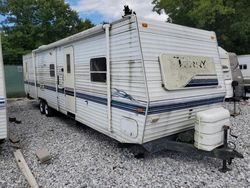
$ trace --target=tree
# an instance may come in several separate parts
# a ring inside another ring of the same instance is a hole
[[[174,23],[208,30],[212,30],[216,32],[219,45],[226,49],[228,51],[235,52],[239,54],[245,54],[250,53],[250,0],[241,0],[237,1],[233,0],[153,0],[154,10],[160,14],[163,9],[169,16],[168,21],[172,21]]]
[[[50,43],[76,33],[89,28],[94,25],[88,20],[83,21],[79,17],[76,11],[72,10],[68,4],[65,4],[64,0],[8,0],[1,4],[0,5],[0,13],[7,18],[1,23],[3,32],[2,36],[3,38],[3,48],[4,62],[7,64],[17,64],[22,62],[22,55],[42,45]]]

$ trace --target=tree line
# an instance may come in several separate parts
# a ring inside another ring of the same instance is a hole
[[[82,20],[79,16],[76,11],[72,10],[69,5],[62,0],[3,0],[0,4],[0,14],[7,18],[1,22],[2,30],[3,60],[5,64],[22,64],[22,55],[23,55],[38,47],[58,40],[84,30],[93,27],[93,23],[89,20]]]
[[[164,10],[169,16],[168,21],[178,24],[202,29],[208,30],[216,32],[218,42],[221,47],[230,52],[234,52],[238,54],[250,54],[250,0],[153,0],[154,10],[160,14]]]

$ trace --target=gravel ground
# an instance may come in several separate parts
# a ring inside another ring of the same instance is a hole
[[[166,151],[155,154],[147,154],[144,159],[135,159],[131,149],[118,147],[118,142],[83,125],[76,124],[71,120],[61,115],[49,118],[40,114],[36,102],[24,99],[10,103],[8,109],[8,116],[14,116],[23,123],[17,125],[9,124],[9,134],[17,134],[21,140],[19,144],[13,144],[7,141],[0,147],[0,187],[29,187],[16,164],[13,153],[18,147],[20,147],[29,166],[41,187],[149,187],[250,187],[250,115],[250,105],[247,103],[240,103],[240,109],[241,115],[231,119],[233,126],[233,133],[239,136],[236,142],[238,150],[244,155],[244,159],[236,159],[231,166],[232,170],[224,174],[217,171],[221,166],[221,160],[208,158],[200,156],[188,156],[175,152]],[[53,159],[50,164],[40,164],[34,153],[37,149],[47,147],[53,157]],[[226,104],[227,107],[232,107],[232,104]]]

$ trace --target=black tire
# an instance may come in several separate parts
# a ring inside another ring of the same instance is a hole
[[[49,106],[47,103],[45,103],[44,108],[45,115],[48,117],[51,117],[53,114],[53,109],[50,107]]]
[[[42,100],[40,100],[39,104],[39,108],[42,115],[43,114],[45,113],[45,102]]]

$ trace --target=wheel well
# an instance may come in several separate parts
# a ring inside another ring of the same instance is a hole
[[[42,101],[46,104],[48,104],[46,100],[42,98],[39,98],[39,104],[41,100]]]
[[[37,98],[40,100],[38,101],[42,101],[46,103],[47,103],[45,99],[41,98]]]
[[[26,95],[27,99],[33,99],[33,96],[32,98],[28,92]]]

